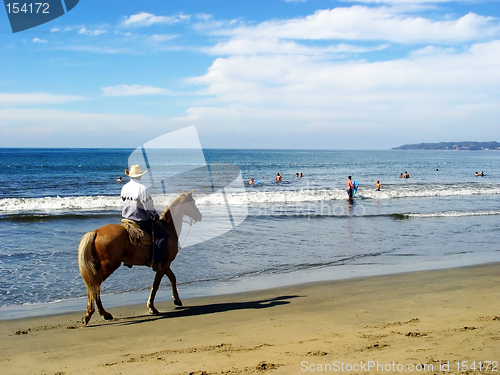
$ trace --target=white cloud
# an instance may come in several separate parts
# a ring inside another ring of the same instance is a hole
[[[134,35],[130,32],[123,32],[119,30],[116,30],[114,31],[115,35],[119,35],[129,37],[130,37]]]
[[[206,21],[208,21],[212,19],[213,17],[212,15],[204,13],[197,13],[199,14],[195,14],[195,18],[199,20]]]
[[[254,26],[242,26],[232,29],[225,28],[216,31],[217,34],[243,38],[251,38],[255,39],[270,38],[305,40],[338,40],[389,41],[399,43],[451,43],[478,40],[500,36],[500,23],[492,17],[481,16],[474,13],[469,13],[457,19],[436,21],[420,17],[401,14],[396,8],[384,7],[379,7],[351,6],[353,7],[336,8],[329,10],[320,10],[304,18],[297,18],[289,20],[264,22]]]
[[[172,40],[178,37],[176,36],[178,35],[162,34],[156,34],[152,35],[148,38],[155,42],[163,42]]]
[[[128,27],[139,27],[150,26],[154,24],[164,24],[171,25],[176,23],[190,20],[190,16],[181,14],[170,16],[158,16],[145,12],[140,12],[140,13],[132,15],[124,20],[122,23],[123,26]]]
[[[447,138],[459,130],[464,138],[479,133],[500,136],[497,119],[500,114],[500,71],[497,63],[500,59],[500,40],[476,44],[463,51],[429,47],[416,51],[408,57],[395,60],[370,62],[364,61],[330,61],[304,55],[237,55],[215,60],[206,75],[191,79],[190,82],[200,87],[205,95],[196,106],[191,106],[186,121],[221,132],[237,128],[239,136],[263,133],[276,135],[283,134],[323,135],[341,139],[346,130],[355,127],[358,135],[384,137],[392,137],[405,134],[437,135]]]
[[[58,32],[61,30],[58,28],[52,28],[50,31],[51,33]]]
[[[205,85],[207,95],[214,95],[225,102],[248,103],[257,102],[265,104],[280,103],[284,105],[288,103],[293,107],[300,105],[323,105],[327,107],[333,103],[381,101],[390,98],[396,102],[404,99],[404,93],[419,93],[423,96],[419,101],[425,101],[434,96],[441,97],[440,101],[449,101],[454,97],[453,102],[468,101],[475,97],[468,96],[473,92],[480,94],[494,93],[500,82],[500,71],[497,63],[500,59],[500,41],[474,45],[462,53],[447,49],[429,48],[418,51],[407,58],[397,60],[376,62],[356,61],[326,61],[303,55],[293,56],[284,55],[242,56],[216,59],[206,75],[192,79],[193,83]]]
[[[134,142],[143,129],[148,129],[146,140],[168,131],[167,127],[197,124],[201,136],[213,139],[212,147],[310,147],[323,146],[329,142],[328,147],[345,148],[341,142],[354,141],[353,127],[359,140],[364,137],[366,144],[352,143],[352,148],[369,147],[372,140],[405,139],[391,144],[377,143],[374,147],[396,146],[414,136],[417,143],[422,135],[444,139],[471,139],[478,134],[492,139],[499,138],[500,98],[498,91],[500,84],[500,31],[498,19],[471,13],[463,15],[445,14],[439,19],[416,15],[415,8],[382,6],[374,7],[356,5],[314,12],[310,16],[278,21],[274,20],[251,25],[240,20],[218,21],[207,15],[194,15],[193,19],[201,22],[191,25],[215,43],[202,51],[216,57],[205,75],[186,80],[197,89],[197,96],[188,97],[190,107],[186,116],[156,120],[146,116],[110,115],[28,108],[29,105],[60,103],[84,98],[39,93],[27,94],[0,94],[0,105],[4,107],[24,106],[21,108],[0,108],[0,140],[13,135],[17,126],[26,137],[40,131],[49,139],[55,134],[67,132],[65,145],[73,145],[72,135],[77,143],[84,127],[88,127],[96,131],[105,126],[104,135],[111,137],[123,125],[126,132],[117,132]],[[134,41],[150,48],[178,36],[167,34],[125,33],[136,29],[123,29],[115,31],[127,44],[96,46],[66,45],[58,48],[110,53],[142,53],[143,49],[132,46]],[[116,97],[147,95],[171,95],[167,89],[145,85],[117,85],[101,88],[103,96]],[[121,25],[129,27],[186,22],[190,16],[163,17],[143,12],[128,17]],[[409,1],[385,0],[386,5],[423,4],[439,1]],[[222,144],[216,139],[227,139],[228,134],[241,143]],[[361,57],[355,54],[384,49],[388,51]],[[81,28],[83,34],[93,31]],[[89,140],[88,145],[96,145],[95,141]],[[285,145],[286,136],[292,140]],[[69,121],[73,130],[67,130]],[[393,43],[405,44],[404,48]]]
[[[74,101],[83,100],[84,98],[80,96],[59,95],[55,95],[47,93],[0,93],[0,106],[31,106],[36,105],[57,104]]]
[[[75,51],[84,52],[99,53],[108,54],[138,54],[137,49],[134,49],[126,47],[97,46],[95,45],[65,45],[54,48],[60,50]]]
[[[104,30],[89,30],[85,28],[81,28],[78,32],[78,34],[88,35],[95,36],[101,35],[106,33],[108,31]]]
[[[43,44],[49,42],[46,40],[37,38],[36,36],[35,38],[33,38],[32,42],[35,43],[41,43]]]
[[[107,87],[100,88],[105,96],[129,96],[152,95],[164,95],[168,93],[167,90],[146,85],[119,85],[115,86]]]
[[[280,54],[307,55],[315,55],[317,56],[329,54],[344,54],[361,53],[371,51],[384,49],[388,47],[387,45],[380,45],[372,47],[363,47],[341,43],[336,45],[332,45],[320,47],[312,47],[300,44],[294,41],[267,38],[257,39],[251,39],[234,37],[227,41],[221,42],[206,50],[211,54],[216,55],[248,55],[269,54],[282,55]]]
[[[349,2],[361,3],[372,4],[385,4],[398,5],[402,4],[405,5],[410,4],[408,5],[417,4],[433,4],[438,3],[461,2],[470,2],[470,0],[342,0],[340,1]]]

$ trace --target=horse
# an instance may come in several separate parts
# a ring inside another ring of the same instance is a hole
[[[95,310],[94,302],[97,306],[98,314],[105,320],[112,320],[113,316],[104,309],[100,296],[101,284],[123,263],[128,266],[137,265],[145,265],[150,258],[151,246],[135,246],[131,244],[128,233],[124,227],[118,224],[109,224],[86,234],[82,237],[78,250],[78,261],[80,272],[87,289],[87,309],[85,314],[82,318],[84,325],[88,324]],[[175,306],[182,306],[176,286],[176,278],[170,267],[179,250],[179,234],[181,233],[184,214],[194,222],[201,221],[202,215],[197,206],[193,197],[193,189],[188,194],[184,190],[166,209],[159,219],[159,223],[166,229],[169,234],[168,244],[165,256],[161,262],[161,268],[156,273],[147,304],[150,313],[156,315],[160,312],[154,307],[154,299],[163,277],[166,273],[171,283],[174,302]]]

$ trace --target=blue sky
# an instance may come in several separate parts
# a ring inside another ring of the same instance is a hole
[[[409,143],[474,140],[481,141],[500,140],[500,1],[392,0],[337,1],[320,0],[288,1],[283,0],[217,1],[195,0],[170,1],[80,0],[79,4],[64,16],[32,29],[12,34],[6,12],[0,9],[0,147],[135,147],[165,133],[196,124],[203,147],[254,148],[386,149]]]

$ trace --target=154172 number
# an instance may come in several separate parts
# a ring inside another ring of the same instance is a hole
[[[44,13],[49,14],[49,3],[7,3],[5,4],[8,13],[14,13],[16,14],[21,12],[24,13],[30,13],[30,14],[34,13],[38,14],[39,13]]]

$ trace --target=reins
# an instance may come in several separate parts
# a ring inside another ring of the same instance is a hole
[[[188,232],[187,232],[183,242],[182,245],[179,246],[179,250],[182,249],[191,229],[192,226],[194,222],[193,218],[190,218],[190,222],[188,222],[184,220],[182,221],[184,222],[190,225],[189,226]]]
[[[183,222],[189,224],[189,228],[182,243],[178,248],[179,251],[184,245],[186,240],[189,234],[192,226],[195,222],[193,218],[192,219],[191,217],[189,222],[183,219]],[[169,210],[172,204],[166,209]],[[186,196],[187,196],[187,193],[182,194]]]

